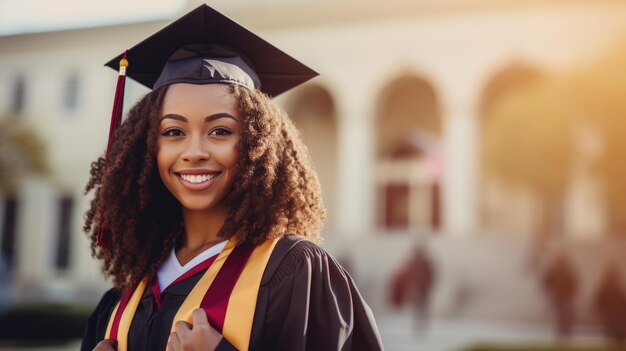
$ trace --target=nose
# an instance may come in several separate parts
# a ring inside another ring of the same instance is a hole
[[[193,136],[187,140],[186,147],[181,156],[183,160],[187,162],[194,163],[205,161],[209,159],[210,157],[206,143],[201,136]]]

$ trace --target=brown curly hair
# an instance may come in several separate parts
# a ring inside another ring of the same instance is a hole
[[[183,232],[181,204],[167,191],[160,178],[156,162],[158,121],[162,103],[168,86],[150,92],[131,109],[127,118],[116,131],[106,166],[103,156],[91,164],[91,175],[85,193],[95,190],[95,195],[85,217],[84,231],[90,236],[92,255],[103,261],[102,270],[106,277],[113,276],[113,285],[120,289],[132,288],[144,277],[151,280]],[[232,210],[218,234],[225,238],[235,237],[239,244],[257,244],[266,240],[294,234],[308,237],[315,241],[322,240],[319,233],[325,215],[318,179],[312,167],[307,150],[291,120],[270,98],[261,92],[230,85],[230,91],[235,96],[241,116],[242,136],[237,147],[239,155],[233,189],[225,200]],[[106,249],[97,245],[98,225],[102,221],[105,234],[111,244]]]

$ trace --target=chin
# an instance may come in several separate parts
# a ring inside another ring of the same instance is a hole
[[[214,201],[209,201],[205,197],[200,199],[179,199],[180,204],[184,209],[194,211],[207,211],[216,210],[222,207]]]
[[[195,202],[181,202],[182,207],[187,210],[196,211],[210,210],[211,209],[215,207],[210,204]]]

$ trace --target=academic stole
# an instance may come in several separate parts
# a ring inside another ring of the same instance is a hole
[[[264,241],[265,242],[255,247],[247,246],[235,246],[234,241],[229,241],[192,290],[177,312],[172,323],[171,331],[175,332],[175,322],[180,321],[192,322],[192,311],[198,308],[202,308],[206,311],[210,323],[216,329],[232,344],[239,350],[247,350],[248,348],[258,293],[263,273],[278,239]],[[122,295],[111,316],[106,331],[105,338],[118,340],[117,351],[127,351],[128,345],[128,334],[132,320],[148,283],[144,278],[132,293],[130,291]],[[216,280],[220,283],[213,285]]]

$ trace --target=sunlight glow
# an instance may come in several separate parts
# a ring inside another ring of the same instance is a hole
[[[141,21],[171,18],[183,9],[185,0],[178,0],[158,2],[153,0],[135,0],[131,1],[113,0],[102,1],[84,0],[0,0],[0,35],[5,35],[87,27],[91,27]]]

